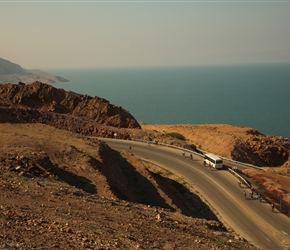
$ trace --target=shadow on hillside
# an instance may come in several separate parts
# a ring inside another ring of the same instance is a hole
[[[219,221],[215,214],[211,211],[209,207],[200,199],[200,197],[193,193],[183,185],[178,182],[168,178],[166,178],[158,174],[151,172],[152,176],[158,184],[159,188],[171,199],[172,203],[176,205],[181,211],[184,215],[191,216],[197,218],[202,218],[210,220],[214,220]]]
[[[112,191],[117,198],[143,204],[154,206],[158,206],[164,208],[173,210],[160,195],[158,191],[154,185],[145,177],[137,171],[134,166],[129,163],[126,159],[122,157],[120,153],[114,150],[110,149],[102,152],[104,161],[99,170],[106,176],[109,185]]]
[[[58,167],[58,166],[54,164],[50,161],[49,157],[46,157],[40,160],[41,167],[42,166],[58,177],[58,179],[65,182],[70,185],[92,194],[95,194],[97,190],[96,191],[96,187],[92,184],[90,180],[84,177],[76,175],[75,174]]]
[[[69,172],[54,165],[52,168],[53,173],[58,176],[59,180],[66,182],[68,184],[84,191],[92,194],[96,194],[97,192],[96,186],[92,184],[90,180],[82,176],[75,175],[74,173]]]
[[[144,166],[144,170],[136,171],[135,167],[129,163],[126,159],[123,158],[119,152],[112,150],[109,152],[103,152],[103,154],[110,154],[111,157],[103,156],[104,161],[102,165],[100,171],[105,175],[113,193],[120,199],[127,200],[133,202],[169,209],[172,211],[180,210],[184,215],[211,220],[219,221],[217,217],[201,199],[195,194],[191,192],[181,184],[173,180],[161,176],[150,171]],[[166,198],[161,197],[162,192],[165,194]]]

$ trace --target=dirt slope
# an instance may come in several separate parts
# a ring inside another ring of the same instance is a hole
[[[103,143],[95,139],[89,139],[82,135],[90,135],[128,139],[133,138],[170,144],[195,150],[212,152],[225,157],[262,167],[268,171],[252,170],[245,172],[252,181],[271,201],[278,202],[277,197],[283,196],[283,202],[288,202],[290,195],[290,178],[285,174],[290,165],[290,140],[280,137],[266,136],[251,128],[237,127],[223,124],[185,125],[168,125],[140,124],[126,111],[98,97],[94,98],[56,89],[48,85],[37,82],[28,86],[21,84],[16,85],[6,84],[0,86],[0,186],[1,190],[0,217],[0,249],[83,249],[87,247],[95,249],[255,249],[233,233],[227,231],[201,198],[185,183],[180,183],[176,177],[138,159],[128,151],[116,152]],[[185,140],[178,140],[170,135],[173,131],[184,136]]]
[[[263,135],[256,130],[251,128],[234,126],[223,124],[204,124],[200,125],[180,124],[173,125],[155,124],[147,124],[141,123],[142,129],[144,130],[157,131],[163,133],[177,132],[184,136],[187,142],[195,145],[198,149],[214,153],[227,158],[263,167],[263,166],[280,167],[290,167],[290,140],[286,138],[280,137]]]
[[[121,153],[114,151],[101,142],[95,139],[88,139],[80,135],[39,124],[0,124],[0,190],[1,194],[0,205],[0,249],[161,249],[256,249],[235,234],[224,227],[213,212],[208,207],[185,183],[179,183],[172,174],[162,171],[158,167],[142,162],[127,151]]]
[[[187,142],[194,144],[200,149],[217,154],[224,157],[263,167],[260,169],[245,170],[244,172],[254,186],[257,192],[262,193],[265,199],[269,202],[274,202],[276,207],[280,210],[280,197],[283,196],[282,200],[283,204],[282,208],[282,212],[290,216],[290,174],[287,174],[287,171],[290,167],[290,162],[289,157],[290,151],[289,147],[290,143],[288,139],[280,137],[266,136],[253,129],[222,124],[185,125],[171,125],[149,124],[141,123],[142,129],[150,131],[158,131],[164,133],[168,133],[175,132],[179,133],[185,137]]]

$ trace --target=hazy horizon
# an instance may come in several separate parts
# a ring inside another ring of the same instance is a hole
[[[57,70],[90,70],[138,70],[138,69],[142,70],[146,70],[146,69],[150,70],[153,69],[160,70],[164,69],[164,70],[172,68],[172,69],[176,69],[181,68],[179,69],[192,68],[217,68],[222,67],[230,69],[232,67],[249,67],[254,66],[252,67],[258,66],[256,67],[265,66],[277,66],[281,65],[290,66],[290,62],[272,62],[268,63],[264,62],[266,63],[240,63],[218,64],[207,64],[185,65],[163,65],[141,66],[108,66],[104,67],[100,66],[92,67],[77,67],[79,66],[73,67],[47,67],[39,69],[40,68],[24,68],[27,70],[40,70],[47,71],[52,70],[50,71]]]
[[[2,51],[0,57],[20,65],[26,69],[86,68],[179,67],[213,65],[290,63],[290,1],[180,1],[61,1],[0,1],[1,26],[1,45]]]

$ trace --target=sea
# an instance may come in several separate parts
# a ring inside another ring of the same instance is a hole
[[[220,65],[175,67],[119,68],[100,68],[46,69],[47,72],[66,78],[71,82],[53,84],[54,87],[82,94],[101,97],[109,101],[110,103],[128,110],[138,121],[150,124],[227,124],[237,126],[253,128],[266,135],[279,136],[290,138],[290,63],[279,64]]]

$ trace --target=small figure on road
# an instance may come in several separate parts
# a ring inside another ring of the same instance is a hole
[[[275,208],[274,203],[273,202],[272,204],[271,202],[271,209],[273,213]]]
[[[246,198],[246,192],[244,190],[243,193],[244,198]]]
[[[185,151],[182,152],[183,157],[185,157]]]
[[[249,192],[252,199],[253,199],[253,190],[249,190],[251,191]]]
[[[193,157],[192,154],[190,154],[190,158],[192,161]]]

